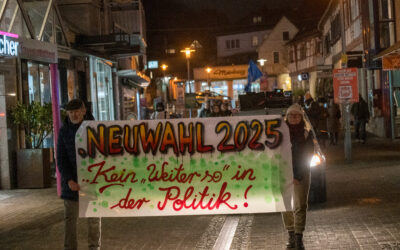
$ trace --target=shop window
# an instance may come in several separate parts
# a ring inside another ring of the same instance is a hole
[[[51,88],[50,69],[48,65],[32,61],[28,61],[22,60],[22,80],[23,97],[24,103],[38,102],[42,104],[51,103]],[[52,134],[44,139],[43,146],[44,148],[48,148],[53,146],[53,139]]]
[[[273,52],[273,56],[274,64],[278,64],[279,62],[279,52]]]
[[[213,83],[212,81],[211,91],[224,96],[228,96],[228,89],[227,82],[225,81],[214,81]]]
[[[233,99],[235,100],[239,100],[239,95],[245,94],[245,85],[247,84],[247,80],[234,80],[233,83]]]
[[[92,57],[90,66],[92,79],[91,80],[92,84],[91,88],[93,104],[93,114],[97,120],[110,120],[114,119],[113,95],[112,82],[112,74],[110,65],[103,61],[103,60]]]

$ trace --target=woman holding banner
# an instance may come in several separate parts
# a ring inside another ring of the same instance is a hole
[[[299,104],[294,104],[288,108],[286,115],[286,121],[289,128],[290,135],[290,139],[292,146],[292,161],[293,173],[294,195],[293,199],[294,201],[294,211],[286,212],[282,213],[283,220],[285,227],[289,234],[289,238],[286,245],[288,249],[304,249],[303,240],[303,232],[305,228],[307,208],[308,206],[308,196],[310,184],[310,174],[309,163],[314,151],[312,138],[312,134],[306,129],[303,111]]]

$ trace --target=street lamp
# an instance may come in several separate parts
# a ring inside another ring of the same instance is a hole
[[[190,48],[185,48],[185,49],[180,51],[180,52],[185,53],[187,61],[187,72],[188,76],[187,78],[189,79],[187,79],[189,87],[189,93],[191,93],[190,78],[190,57],[192,52],[195,52],[195,50]]]
[[[264,65],[267,60],[268,59],[264,59],[263,58],[256,60],[259,62],[260,66],[264,66]]]
[[[168,66],[169,65],[163,64],[161,66],[161,70],[162,68],[164,78],[165,78],[165,74],[166,70],[168,67]]]
[[[207,82],[209,90],[210,92],[211,90],[211,84],[209,75],[212,70],[210,67],[208,67],[206,68],[207,76]]]

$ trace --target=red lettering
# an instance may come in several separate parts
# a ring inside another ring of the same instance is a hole
[[[237,209],[238,205],[231,205],[228,203],[231,197],[231,193],[226,191],[227,185],[225,181],[221,187],[218,197],[214,201],[215,194],[210,195],[208,192],[209,188],[207,185],[202,192],[197,192],[201,199],[197,200],[197,196],[194,191],[194,187],[190,186],[185,192],[182,199],[179,198],[181,192],[179,187],[175,186],[170,187],[166,188],[159,188],[160,191],[165,191],[166,193],[165,197],[163,202],[158,203],[158,210],[164,210],[170,200],[172,203],[172,207],[175,211],[179,211],[183,209],[183,208],[196,210],[198,208],[211,210],[218,209],[223,205],[227,206],[228,208],[233,210]],[[208,201],[206,201],[206,197],[210,197]]]
[[[159,181],[166,182],[190,183],[191,183],[194,177],[199,177],[202,175],[201,174],[195,171],[195,172],[188,174],[182,172],[185,170],[182,163],[178,168],[173,168],[168,172],[164,169],[168,166],[168,162],[163,162],[161,166],[161,170],[157,170],[157,165],[155,164],[151,164],[147,166],[147,170],[151,171],[150,172],[148,180],[151,182],[155,182]]]
[[[128,192],[126,197],[121,199],[117,204],[109,208],[112,209],[116,207],[119,207],[123,209],[135,209],[135,208],[139,210],[144,203],[150,202],[150,200],[146,200],[145,198],[139,199],[135,201],[135,199],[131,199],[129,198],[132,191],[131,187]]]

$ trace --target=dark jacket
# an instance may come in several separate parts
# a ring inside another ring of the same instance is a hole
[[[203,118],[207,117],[210,117],[211,113],[210,109],[204,109],[206,108],[202,109],[201,110],[199,116],[199,117]]]
[[[327,131],[331,133],[336,132],[338,132],[340,127],[340,122],[341,114],[339,106],[336,104],[332,104],[334,105],[329,105],[329,107],[327,109],[327,120],[326,118],[327,126]]]
[[[59,131],[57,146],[57,159],[58,169],[61,175],[61,186],[62,190],[61,197],[62,199],[73,200],[78,200],[78,191],[73,191],[69,188],[68,183],[69,180],[73,180],[77,183],[77,166],[76,161],[75,140],[75,136],[80,124],[72,124],[67,116],[63,125]],[[86,115],[84,119],[87,120],[93,120],[93,116]]]
[[[321,110],[318,103],[316,102],[315,102],[312,98],[305,101],[306,104],[305,111],[309,119],[311,124],[316,131],[316,133],[319,127],[318,126],[320,119]]]
[[[360,102],[352,104],[351,112],[354,117],[355,120],[359,120],[368,121],[370,117],[369,111],[368,109],[368,105],[361,97],[359,101]]]
[[[294,179],[301,181],[305,175],[309,174],[310,170],[310,163],[312,156],[314,152],[314,145],[312,140],[312,136],[313,137],[311,132],[309,132],[307,137],[305,141],[301,142],[296,141],[292,142],[292,157],[293,171],[293,175]]]

